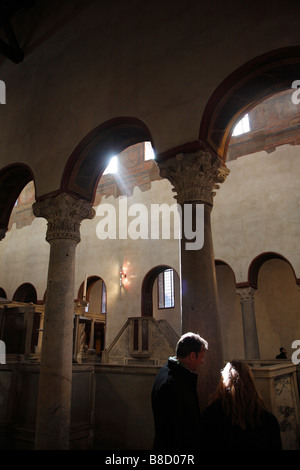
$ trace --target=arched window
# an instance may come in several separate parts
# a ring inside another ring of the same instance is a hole
[[[168,269],[158,274],[158,306],[160,309],[167,308],[172,308],[175,306],[174,285],[174,273],[173,269]]]
[[[246,114],[245,115],[236,125],[233,131],[232,136],[236,136],[244,134],[248,132],[250,132],[250,127],[249,116],[250,115]]]

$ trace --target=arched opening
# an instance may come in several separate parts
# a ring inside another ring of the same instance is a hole
[[[165,271],[173,268],[169,268],[171,266],[164,265],[158,266],[151,269],[146,275],[143,281],[142,286],[142,299],[141,312],[141,316],[149,317],[153,317],[153,289],[154,283],[158,276]]]
[[[235,273],[229,264],[221,260],[215,260],[218,293],[220,317],[222,333],[223,349],[225,360],[231,360],[231,358],[235,357],[244,358],[243,329],[240,302],[236,293],[236,284]]]
[[[223,81],[215,91],[209,100],[204,111],[201,123],[199,135],[200,141],[205,142],[210,149],[225,163],[228,146],[232,131],[235,125],[240,119],[246,113],[260,102],[277,93],[290,89],[296,77],[300,76],[300,46],[293,47],[280,49],[262,55],[251,60],[235,71]]]
[[[81,141],[70,157],[65,169],[60,190],[87,200],[93,204],[97,215],[88,226],[97,225],[91,228],[99,241],[99,258],[96,263],[101,259],[101,266],[99,270],[108,272],[106,280],[109,291],[109,323],[106,325],[106,317],[101,324],[101,350],[104,343],[104,333],[106,348],[111,345],[123,325],[124,317],[139,314],[141,305],[134,306],[128,299],[132,299],[132,291],[137,273],[141,270],[140,259],[135,261],[138,270],[133,273],[129,272],[121,289],[120,278],[120,269],[124,267],[123,260],[127,258],[128,252],[132,260],[136,258],[139,241],[135,241],[135,235],[139,238],[139,224],[133,225],[138,218],[138,213],[129,216],[130,207],[134,209],[140,201],[139,196],[142,191],[144,209],[148,210],[147,203],[144,197],[145,193],[152,190],[152,181],[160,180],[158,169],[152,157],[149,161],[147,151],[149,146],[153,147],[151,135],[145,124],[135,118],[118,118],[107,122],[96,128]],[[77,259],[79,263],[84,262],[91,238],[88,231],[81,231],[81,242],[77,249]],[[116,216],[113,221],[116,225],[117,235],[111,238],[107,233],[107,214],[100,211],[108,205],[111,213]],[[90,310],[84,312],[87,317],[91,312],[91,294],[94,290],[93,281],[89,276],[87,280],[86,292]],[[116,156],[118,160],[118,169],[117,173],[111,173],[109,164],[110,158]],[[128,206],[123,213],[122,196],[126,196],[128,200]],[[83,284],[77,298],[83,299]],[[130,227],[134,227],[134,236],[130,232]],[[125,232],[120,235],[121,224]],[[94,267],[90,266],[86,269],[91,272]],[[163,203],[167,197],[163,194]],[[115,273],[119,279],[113,279]]]
[[[141,312],[141,317],[153,317],[157,320],[163,320],[168,322],[168,323],[177,334],[181,334],[181,315],[180,292],[180,280],[176,271],[171,266],[165,265],[161,265],[153,268],[146,274],[142,283]]]
[[[37,294],[36,290],[32,284],[28,283],[24,283],[18,287],[13,296],[13,301],[20,302],[28,303],[32,303],[36,304],[37,302]]]
[[[78,300],[84,303],[84,313],[82,312],[82,322],[85,333],[85,346],[87,349],[94,350],[99,356],[102,352],[105,345],[105,331],[107,307],[107,291],[105,282],[100,276],[89,276],[80,286],[78,293]]]
[[[117,155],[128,147],[138,143],[148,141],[152,142],[152,138],[150,132],[144,123],[136,118],[125,117],[110,120],[102,124],[93,130],[80,142],[71,155],[66,165],[61,184],[61,191],[67,192],[87,200],[93,203],[95,196],[95,192],[100,178],[107,166],[112,156]]]
[[[11,213],[20,194],[23,189],[30,181],[34,180],[32,172],[28,166],[21,164],[15,164],[3,168],[0,172],[0,229],[7,230]]]
[[[248,283],[252,288],[257,289],[258,287],[258,278],[259,272],[263,264],[269,260],[273,259],[277,259],[281,260],[289,265],[292,271],[296,282],[296,276],[293,268],[289,261],[284,257],[281,255],[277,253],[271,252],[267,252],[259,255],[255,258],[254,258],[249,267],[248,274]]]
[[[284,347],[287,352],[287,358],[290,359],[293,352],[292,345],[293,341],[299,337],[300,333],[300,327],[298,319],[300,306],[299,289],[295,281],[295,275],[293,267],[286,258],[276,253],[263,253],[252,261],[250,268],[250,279],[252,279],[252,285],[256,288],[255,295],[255,312],[257,327],[257,331],[261,356],[261,359],[274,360],[279,351],[280,347]]]

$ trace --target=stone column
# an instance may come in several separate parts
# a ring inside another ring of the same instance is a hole
[[[243,288],[238,288],[236,292],[240,295],[241,301],[243,327],[244,339],[245,359],[259,359],[260,357],[259,347],[258,340],[256,324],[254,302],[254,289],[250,287]]]
[[[205,362],[199,370],[199,391],[202,405],[205,406],[208,395],[215,390],[220,377],[220,371],[223,366],[223,352],[219,314],[214,255],[211,228],[211,213],[213,205],[214,190],[219,188],[218,183],[223,183],[230,170],[213,160],[209,152],[199,151],[191,154],[179,154],[164,163],[159,164],[161,176],[167,178],[174,187],[173,191],[177,194],[176,199],[181,208],[184,222],[184,215],[187,208],[192,210],[194,223],[202,223],[196,217],[197,206],[204,205],[204,244],[200,249],[194,250],[188,248],[184,227],[182,227],[181,248],[182,313],[182,333],[192,331],[200,334],[209,344],[209,348],[205,358]]]
[[[74,303],[75,253],[76,246],[80,239],[80,224],[83,219],[94,217],[94,211],[89,203],[73,198],[66,194],[59,194],[58,196],[34,203],[33,212],[36,217],[44,217],[48,222],[46,238],[50,245],[50,252],[43,332],[43,337],[38,396],[35,448],[39,450],[69,449],[72,373],[72,355],[73,333]]]
[[[91,320],[91,329],[90,334],[89,349],[94,349],[94,325],[95,321],[93,317]]]

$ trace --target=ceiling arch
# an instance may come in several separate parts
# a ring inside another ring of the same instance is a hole
[[[87,200],[93,203],[98,182],[111,157],[120,153],[126,148],[135,144],[146,141],[152,141],[151,133],[144,123],[138,119],[130,117],[121,117],[107,121],[91,131],[78,145],[72,153],[67,162],[63,175],[60,188],[61,192],[66,192]]]
[[[205,143],[218,158],[225,163],[226,155],[233,127],[243,115],[263,100],[277,93],[291,88],[293,82],[300,77],[300,46],[279,49],[259,56],[248,62],[235,71],[225,79],[213,93],[206,105],[201,122],[199,134],[199,140]]]

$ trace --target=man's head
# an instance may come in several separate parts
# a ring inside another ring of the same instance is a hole
[[[176,355],[179,362],[192,371],[195,371],[199,365],[203,363],[205,353],[208,348],[208,343],[200,335],[190,332],[182,335],[177,344],[176,349]]]

